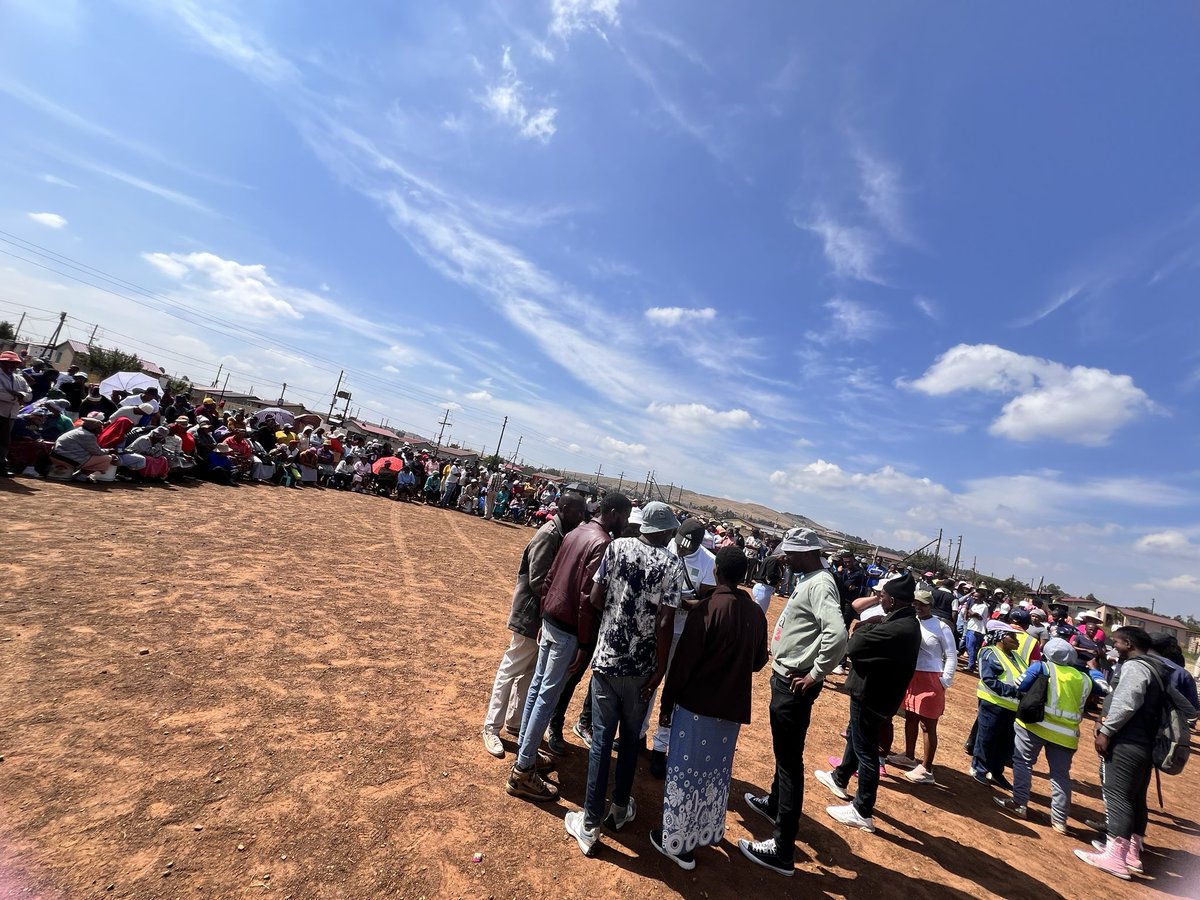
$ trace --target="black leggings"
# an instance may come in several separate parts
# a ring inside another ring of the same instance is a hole
[[[1145,836],[1148,816],[1147,795],[1153,768],[1150,747],[1129,743],[1118,743],[1111,746],[1111,753],[1104,767],[1104,794],[1107,818],[1107,832],[1110,837],[1128,839],[1133,835]]]

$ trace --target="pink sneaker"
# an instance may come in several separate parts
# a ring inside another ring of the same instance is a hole
[[[1104,851],[1100,853],[1091,853],[1078,849],[1074,850],[1074,854],[1081,860],[1089,865],[1107,872],[1123,880],[1130,880],[1131,878],[1126,862],[1130,842],[1126,839],[1109,837]]]
[[[1130,843],[1125,863],[1129,871],[1135,874],[1144,875],[1144,869],[1142,859],[1142,852],[1144,839],[1142,835],[1131,835]]]

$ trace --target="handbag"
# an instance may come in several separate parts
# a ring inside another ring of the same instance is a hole
[[[1019,720],[1028,724],[1035,724],[1043,721],[1045,717],[1045,709],[1047,700],[1049,676],[1044,670],[1037,678],[1031,688],[1022,695],[1019,702],[1016,716]]]

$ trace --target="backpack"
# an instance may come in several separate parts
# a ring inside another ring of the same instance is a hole
[[[1048,691],[1049,675],[1044,669],[1042,674],[1037,677],[1031,688],[1022,695],[1017,710],[1017,718],[1027,724],[1035,724],[1044,721]]]
[[[1155,769],[1159,772],[1170,775],[1179,775],[1184,769],[1190,754],[1190,727],[1184,711],[1172,696],[1173,689],[1166,682],[1158,668],[1152,664],[1146,663],[1160,689],[1162,698],[1160,720],[1152,753],[1152,758]]]

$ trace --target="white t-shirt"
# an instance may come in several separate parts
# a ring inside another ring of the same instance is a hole
[[[917,672],[936,672],[941,674],[941,681],[944,687],[948,687],[957,665],[957,653],[953,633],[947,624],[935,615],[927,619],[920,619],[921,631],[921,643],[916,668]]]
[[[682,560],[693,589],[703,584],[715,586],[715,555],[701,545],[696,552]],[[674,631],[675,636],[681,635],[687,619],[687,610],[681,606],[675,614]],[[683,580],[683,598],[690,602],[694,596],[694,590],[688,588],[687,580]],[[678,557],[677,541],[673,538],[668,547],[669,552]]]
[[[986,633],[986,626],[989,615],[989,609],[986,602],[980,601],[970,606],[969,612],[978,618],[968,618],[967,630],[979,633]]]

